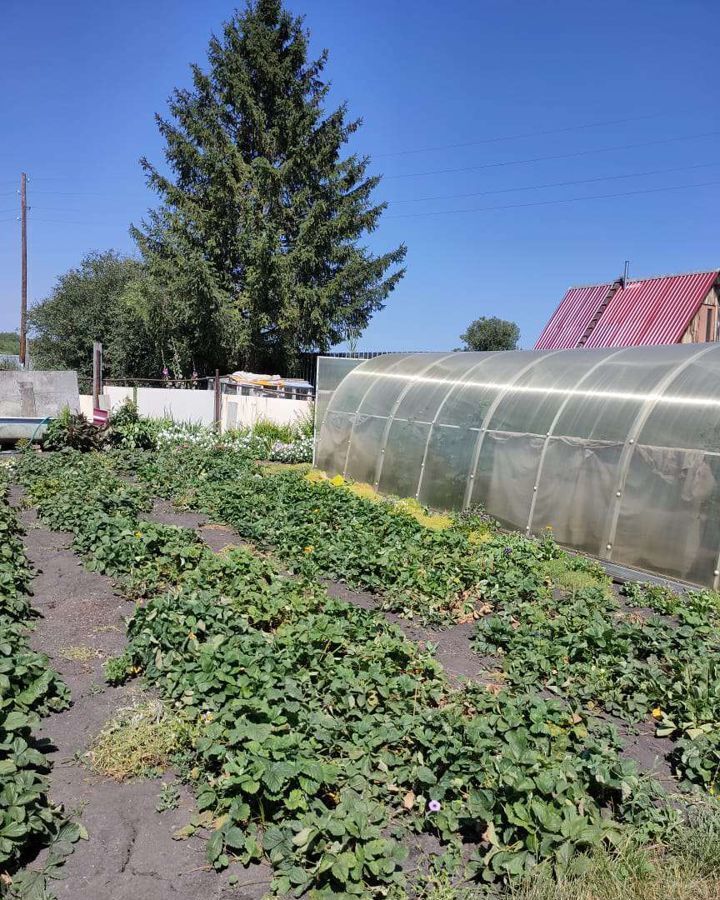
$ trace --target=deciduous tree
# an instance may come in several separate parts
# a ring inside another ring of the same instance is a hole
[[[482,351],[513,350],[517,348],[520,332],[516,323],[494,317],[481,317],[471,322],[465,332],[459,337],[464,343],[463,350]]]

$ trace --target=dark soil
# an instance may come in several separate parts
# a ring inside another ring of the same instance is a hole
[[[37,574],[32,583],[35,608],[41,613],[31,637],[33,648],[46,653],[71,690],[73,703],[69,710],[46,718],[36,733],[55,748],[51,754],[51,797],[87,829],[89,840],[79,842],[52,886],[57,897],[69,900],[209,900],[213,898],[256,899],[266,894],[271,872],[266,866],[232,869],[240,884],[229,886],[230,872],[219,875],[206,867],[204,839],[173,840],[172,834],[188,823],[195,811],[193,797],[186,787],[178,782],[180,800],[178,808],[160,813],[155,809],[163,782],[175,778],[168,772],[161,779],[119,783],[94,773],[82,759],[93,739],[120,707],[129,705],[140,692],[139,685],[110,688],[104,683],[102,667],[106,658],[121,651],[125,643],[125,617],[131,615],[132,607],[114,592],[112,581],[107,577],[87,571],[69,547],[69,535],[50,531],[37,521],[34,511],[24,511],[21,517],[27,529],[25,547]],[[90,659],[79,660],[70,657],[91,652]],[[41,854],[33,866],[42,867],[45,854]],[[16,490],[12,499],[17,502],[20,494]]]

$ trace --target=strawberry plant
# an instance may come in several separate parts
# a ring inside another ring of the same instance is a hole
[[[642,839],[659,834],[672,814],[656,803],[652,783],[619,757],[616,734],[570,702],[545,700],[529,684],[495,694],[480,687],[454,689],[429,651],[412,644],[380,615],[334,599],[310,576],[323,570],[302,547],[294,567],[306,577],[284,578],[269,561],[238,547],[217,557],[188,531],[141,522],[147,498],[107,472],[106,458],[85,457],[80,464],[64,454],[21,464],[21,475],[47,521],[73,531],[74,544],[91,565],[114,574],[129,595],[146,597],[128,624],[129,645],[123,657],[107,665],[108,678],[121,681],[140,670],[197,736],[184,764],[201,811],[217,823],[208,845],[209,862],[221,869],[234,857],[245,863],[264,858],[274,866],[274,890],[321,897],[384,896],[405,884],[403,839],[411,832],[430,832],[449,845],[474,844],[473,873],[484,881],[507,881],[545,860],[562,867],[579,851],[616,840],[629,827]],[[356,515],[353,527],[361,547],[364,530],[378,529],[403,554],[419,541],[422,556],[412,558],[425,572],[393,574],[391,558],[382,560],[371,573],[363,556],[354,559],[356,578],[378,578],[378,586],[400,584],[405,596],[454,596],[483,573],[483,591],[499,606],[510,583],[532,594],[524,578],[541,583],[541,564],[548,548],[513,537],[469,563],[466,533],[450,530],[449,540],[423,538],[415,520],[380,506],[380,516],[324,485],[319,492],[295,476],[268,483],[250,466],[243,478],[257,480],[260,499],[288,500],[296,495],[306,517],[312,517],[311,500],[322,504],[314,518],[330,536],[336,530],[347,548],[349,539],[342,515]],[[222,472],[229,480],[236,462],[221,455],[217,461],[194,457],[195,482],[214,497],[213,479]],[[254,528],[266,513],[257,497],[254,510],[242,499]],[[292,547],[290,533],[303,526],[295,517],[280,538]],[[450,552],[448,571],[435,574],[445,550]]]
[[[243,536],[264,547],[272,548],[295,572],[341,579],[349,585],[381,594],[383,607],[429,623],[445,624],[468,615],[481,602],[519,595],[530,597],[547,588],[540,564],[549,555],[560,553],[556,546],[491,531],[483,543],[474,543],[472,530],[463,523],[437,532],[425,527],[395,504],[370,501],[328,481],[312,482],[296,471],[268,474],[238,453],[189,449],[136,457],[138,477],[166,496],[178,497],[232,525]]]
[[[27,855],[52,841],[59,833],[63,820],[60,809],[48,800],[47,758],[38,748],[31,732],[40,716],[68,705],[69,693],[66,687],[49,668],[46,657],[32,650],[27,643],[27,623],[34,617],[29,602],[30,569],[22,546],[20,526],[14,511],[6,502],[7,480],[0,473],[0,873],[7,870],[12,872]]]

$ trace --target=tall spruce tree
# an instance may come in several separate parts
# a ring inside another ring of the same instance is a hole
[[[161,196],[161,204],[134,234],[160,292],[164,320],[174,322],[174,345],[201,370],[239,366],[287,372],[300,351],[325,350],[365,327],[404,274],[405,246],[374,256],[360,241],[376,228],[386,204],[373,202],[372,194],[381,179],[367,174],[369,158],[351,154],[342,157],[343,146],[360,125],[360,120],[348,121],[345,104],[327,114],[323,107],[330,86],[321,79],[328,52],[308,62],[308,35],[302,20],[285,11],[280,0],[255,0],[224,25],[222,36],[209,42],[209,71],[192,66],[193,89],[174,91],[169,103],[170,119],[156,118],[165,143],[169,175],[142,159],[149,185]]]

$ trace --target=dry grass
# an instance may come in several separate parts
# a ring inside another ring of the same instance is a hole
[[[97,737],[88,753],[89,762],[97,772],[119,781],[123,781],[155,774],[169,766],[172,756],[191,745],[194,737],[193,730],[189,724],[167,710],[161,702],[156,700],[144,700],[119,710]]]
[[[77,662],[86,663],[98,658],[102,655],[98,649],[82,645],[63,647],[59,649],[59,655],[64,659]]]

